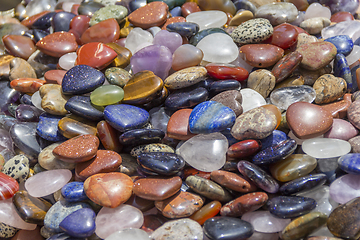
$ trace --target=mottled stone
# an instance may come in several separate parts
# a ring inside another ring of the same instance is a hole
[[[342,78],[338,78],[331,74],[327,74],[323,75],[315,81],[313,87],[316,93],[315,103],[320,104],[329,103],[334,101],[339,98],[340,98],[346,93],[347,89],[347,85],[346,81]]]
[[[137,147],[132,148],[130,154],[135,157],[136,157],[140,154],[144,153],[159,152],[163,152],[174,153],[174,149],[168,145],[160,143],[151,143],[153,144],[148,144],[136,146]]]
[[[244,193],[249,192],[254,189],[253,188],[249,182],[240,176],[238,174],[226,171],[220,170],[215,170],[217,171],[212,171],[210,175],[211,179],[224,187],[228,188],[232,190]]]
[[[66,100],[67,102],[67,97],[63,95],[61,89],[61,85],[55,84],[47,84],[40,87],[39,92],[42,100],[41,101],[41,107],[47,112],[51,114],[58,115],[62,116],[67,114],[68,112],[65,108]]]
[[[164,82],[165,87],[169,88],[170,89],[178,89],[187,87],[195,84],[198,83],[206,78],[207,72],[206,68],[202,67],[190,67],[178,71],[172,74],[165,79]]]
[[[0,223],[0,237],[3,238],[9,238],[14,236],[18,230],[18,229],[9,225],[4,223]]]
[[[300,66],[306,69],[311,70],[317,70],[323,67],[324,67],[331,62],[334,58],[337,52],[336,47],[332,44],[328,42],[316,42],[312,43],[304,44],[297,48],[297,50],[303,57],[302,62],[301,60]]]
[[[308,33],[313,35],[321,33],[321,30],[324,28],[329,26],[331,22],[330,23],[330,19],[323,17],[316,17],[308,19],[307,19],[302,22],[301,21],[300,27],[304,29]]]
[[[264,98],[268,97],[268,96],[275,86],[275,77],[271,71],[264,69],[261,69],[251,72],[247,80],[247,86],[252,89],[253,89],[261,94]]]
[[[105,72],[105,76],[107,80],[110,84],[117,85],[121,87],[124,87],[131,77],[131,74],[127,71],[121,68],[117,67],[110,67],[112,68],[107,68]]]
[[[203,230],[200,224],[195,221],[188,218],[184,218],[182,219],[170,221],[167,222],[157,229],[151,234],[151,238],[156,239],[185,239],[192,240],[203,239]]]
[[[236,116],[239,116],[243,111],[241,104],[242,102],[242,97],[241,93],[237,90],[230,90],[219,93],[209,100],[211,101],[215,101],[219,102],[233,110]]]
[[[127,16],[128,12],[127,8],[123,6],[119,5],[113,5],[109,6],[106,6],[98,10],[93,14],[89,23],[90,26],[92,26],[102,21],[112,18],[116,19],[118,23],[122,23],[120,22]]]
[[[255,18],[257,19],[252,19],[240,24],[230,35],[236,43],[241,44],[243,44],[258,43],[263,41],[271,36],[273,32],[273,26],[271,25],[269,20],[262,18]]]
[[[360,125],[359,110],[360,101],[356,101],[352,103],[351,104],[347,111],[347,117],[350,122],[358,129],[360,129]]]
[[[263,5],[257,8],[255,15],[256,18],[264,18],[268,19],[273,26],[275,26],[281,24],[285,22],[291,22],[295,20],[298,14],[298,11],[294,4],[286,2],[278,2],[274,3],[271,3]]]

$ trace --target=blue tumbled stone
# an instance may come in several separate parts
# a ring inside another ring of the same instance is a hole
[[[150,115],[147,111],[141,108],[135,106],[124,104],[118,104],[116,105],[110,105],[105,107],[104,112],[104,116],[106,121],[113,127],[121,132],[129,131],[128,130],[140,128],[146,124],[149,120]]]
[[[288,138],[287,134],[279,130],[274,130],[272,134],[265,138],[260,140],[262,145],[262,149],[264,149],[274,145],[276,145],[281,142],[288,139]]]
[[[195,35],[199,30],[199,25],[195,23],[189,22],[174,22],[176,23],[172,23],[166,26],[166,30],[170,31],[171,32],[176,32],[181,35],[181,36],[190,38],[191,37]]]
[[[103,119],[104,115],[102,111],[101,112],[102,108],[103,107],[95,106],[92,104],[89,96],[74,96],[69,99],[65,105],[65,109],[74,114],[90,120],[99,121]]]
[[[71,21],[76,15],[72,13],[68,12],[59,12],[55,14],[52,19],[52,25],[54,32],[67,31],[65,32],[69,31],[70,27],[70,23]]]
[[[277,162],[287,157],[292,154],[295,150],[297,146],[296,141],[292,139],[287,139],[277,144],[264,149],[256,154],[253,158],[252,160],[254,164],[269,164]]]
[[[84,183],[82,182],[71,182],[62,187],[61,192],[62,196],[69,202],[76,202],[81,201],[89,199],[88,198],[85,193],[84,188]]]
[[[38,135],[44,139],[55,142],[68,140],[59,132],[58,126],[58,122],[61,120],[62,116],[57,116],[46,113],[44,113],[38,118],[40,119],[37,125],[37,126],[36,130]]]
[[[123,145],[129,146],[134,145],[141,145],[153,143],[159,143],[165,136],[165,132],[159,129],[133,129],[135,130],[130,130],[122,134],[119,138],[119,142]]]
[[[349,36],[345,35],[338,35],[325,39],[324,41],[332,43],[336,47],[337,51],[338,54],[342,54],[346,56],[352,51],[354,44],[352,40]]]
[[[184,168],[185,164],[184,160],[181,156],[174,153],[164,152],[153,152],[149,153],[143,153],[138,155],[137,158],[138,163],[144,168],[156,173],[164,175],[173,175],[175,174]]]
[[[241,89],[241,85],[239,81],[235,80],[219,80],[211,83],[209,89],[209,93],[210,97],[212,97],[222,92],[230,90],[239,90]]]
[[[351,73],[350,68],[344,55],[342,54],[336,54],[333,65],[334,76],[342,78],[346,81],[348,90],[349,89],[352,89],[352,77]]]
[[[338,159],[338,166],[344,171],[348,173],[355,174],[360,174],[360,153],[349,153],[342,156]]]
[[[178,6],[174,8],[170,11],[171,16],[174,17],[178,16],[182,16],[181,9],[181,8],[182,7]]]
[[[46,239],[47,240],[87,240],[87,238],[81,238],[73,237],[65,233],[61,233],[53,235],[52,236]]]
[[[189,117],[189,129],[191,133],[199,134],[203,134],[217,132],[222,131],[232,126],[235,122],[236,116],[233,110],[216,101],[205,101],[205,102],[198,104],[192,111]]]
[[[282,218],[295,218],[303,215],[307,213],[308,213],[315,208],[317,204],[315,200],[311,198],[302,197],[294,196],[278,196],[271,199],[267,202],[267,206],[271,214],[272,214],[277,217]]]
[[[192,88],[194,87],[188,87],[190,88],[180,89],[171,93],[166,99],[164,104],[165,104],[166,109],[172,110],[174,111],[185,108],[189,108],[193,107],[198,104],[205,101],[208,97],[208,92],[205,88],[201,87]]]
[[[105,77],[102,72],[91,67],[86,65],[77,65],[67,71],[63,78],[62,83],[62,90],[64,94],[69,94],[78,95],[90,92],[100,86],[105,82]]]
[[[291,181],[286,183],[279,188],[280,193],[284,195],[289,195],[300,192],[306,191],[316,187],[322,185],[326,182],[327,178],[326,174],[319,173],[321,174],[316,174],[302,177]]]
[[[60,229],[71,236],[76,237],[82,238],[83,237],[88,237],[92,235],[95,231],[96,226],[95,225],[95,219],[96,215],[94,211],[92,209],[88,208],[83,208],[73,212],[63,219],[59,225]]]
[[[55,12],[49,12],[38,19],[32,24],[32,28],[46,30],[44,29],[48,29],[51,25],[51,23],[53,16],[57,13]]]

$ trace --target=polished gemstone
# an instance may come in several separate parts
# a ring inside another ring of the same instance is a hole
[[[253,234],[254,230],[253,226],[249,223],[243,220],[236,218],[230,217],[226,217],[220,216],[222,217],[214,217],[209,219],[205,221],[204,226],[203,225],[205,235],[212,239],[222,239],[226,240],[239,239],[245,239],[249,238]]]
[[[81,36],[80,41],[84,44],[92,42],[96,42],[107,43],[113,42],[119,38],[120,34],[120,29],[119,25],[115,19],[111,18],[110,18],[94,25],[85,30]],[[101,34],[98,33],[101,32]]]
[[[36,47],[42,52],[50,56],[56,57],[60,57],[67,53],[74,52],[78,49],[78,44],[76,43],[76,39],[74,35],[70,33],[66,32],[56,32],[46,36],[40,40],[36,43]]]
[[[277,217],[282,218],[295,218],[310,212],[310,211],[316,207],[316,201],[310,198],[301,197],[293,196],[279,196],[271,199],[267,202],[267,205],[269,209],[270,213]]]
[[[243,46],[239,48],[240,53],[239,56],[248,64],[254,67],[262,68],[266,68],[272,66],[282,58],[284,53],[284,50],[276,46],[269,44],[248,44]]]
[[[113,60],[117,57],[117,54],[113,49],[106,45],[100,42],[91,42],[81,46],[77,51],[76,65],[87,65],[93,68],[100,70],[104,69],[106,67],[111,64]]]

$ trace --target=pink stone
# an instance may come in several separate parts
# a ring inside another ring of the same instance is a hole
[[[12,204],[12,199],[9,199],[5,200],[1,200],[0,203],[0,222],[4,223],[16,228],[27,230],[33,230],[35,229],[37,225],[35,224],[26,223],[18,214],[13,203]]]
[[[162,30],[156,34],[153,41],[153,44],[161,45],[167,47],[168,47],[172,54],[174,53],[176,49],[182,45],[182,39],[181,35],[175,32],[170,32],[166,30]]]
[[[51,170],[38,173],[35,175],[29,178],[25,183],[25,188],[31,196],[36,197],[41,197],[46,196],[55,192],[62,188],[63,186],[69,182],[72,176],[72,174],[70,170],[66,169],[59,169],[57,170]]]
[[[356,136],[359,132],[351,123],[342,119],[333,119],[333,123],[331,129],[327,132],[324,134],[324,138],[330,138],[341,139],[346,141]]]
[[[360,197],[360,175],[348,174],[347,174],[343,176],[335,180],[335,181],[331,183],[330,188],[330,195],[331,199],[338,203],[343,204],[344,204],[351,200],[355,198]]]
[[[242,215],[241,219],[250,223],[254,226],[254,230],[259,232],[268,233],[273,233],[280,232],[292,221],[289,219],[281,219],[274,216],[268,211],[257,211],[253,212],[249,212]]]

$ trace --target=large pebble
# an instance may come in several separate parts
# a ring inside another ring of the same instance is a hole
[[[156,26],[160,26],[165,23],[167,16],[169,8],[168,5],[163,2],[152,2],[148,4],[147,4],[131,13],[128,17],[130,23],[137,27],[140,27],[144,29],[148,29],[148,28]]]
[[[279,196],[268,200],[267,205],[269,208],[270,213],[277,217],[282,218],[293,218],[298,217],[305,214],[309,212],[316,207],[316,201],[310,198],[299,197],[295,196]]]
[[[295,20],[298,15],[298,11],[294,4],[293,4],[289,2],[275,2],[277,3],[272,3],[263,5],[256,10],[255,15],[256,18],[264,18],[268,19],[273,26],[274,26],[287,22],[291,22]]]
[[[274,45],[268,44],[248,44],[241,47],[240,47],[239,51],[239,55],[245,62],[253,67],[262,68],[266,68],[271,66],[278,62],[283,56],[284,52],[284,50]]]
[[[264,98],[268,97],[268,96],[274,88],[276,80],[275,77],[271,71],[264,69],[260,69],[250,73],[248,78],[247,81],[247,86],[261,94]]]
[[[9,80],[13,80],[19,78],[35,78],[37,77],[35,72],[33,68],[28,62],[21,58],[15,58],[11,60],[10,65],[10,71]]]
[[[271,36],[273,32],[273,27],[270,23],[269,20],[262,18],[255,18],[257,19],[252,19],[245,22],[239,25],[230,35],[234,41],[235,42],[239,44],[246,44],[262,42],[263,41]]]
[[[219,28],[223,26],[227,21],[227,17],[225,13],[221,11],[213,10],[209,10],[207,11],[193,12],[186,17],[186,22],[191,22],[196,23],[199,25],[200,31],[205,29],[214,28]]]
[[[184,218],[177,220],[169,221],[164,224],[160,227],[155,230],[151,235],[152,240],[153,239],[170,239],[179,240],[183,239],[194,240],[203,239],[203,230],[200,224],[195,221],[188,218]]]
[[[164,82],[165,87],[169,88],[170,89],[179,89],[183,88],[188,87],[197,83],[198,83],[206,78],[207,74],[207,72],[206,68],[202,67],[190,67],[178,71],[172,74],[165,79]]]
[[[88,237],[92,235],[95,231],[96,226],[95,225],[95,219],[96,215],[94,211],[92,209],[88,208],[83,208],[73,212],[66,217],[61,221],[59,225],[60,229],[71,236],[78,237]]]
[[[61,85],[55,84],[47,84],[40,87],[39,92],[42,100],[41,101],[41,106],[43,110],[50,114],[63,116],[67,114],[68,112],[65,108],[66,100],[67,102],[67,97],[63,95],[61,87]]]
[[[302,62],[301,60],[300,66],[306,69],[311,70],[317,70],[323,67],[324,67],[331,62],[334,58],[337,52],[336,48],[332,43],[328,42],[316,42],[312,43],[304,44],[297,48],[297,50],[303,57]]]
[[[222,239],[226,240],[239,239],[245,239],[251,237],[254,231],[253,226],[249,223],[243,220],[237,218],[227,217],[214,217],[209,219],[205,222],[203,227],[205,235],[212,239]]]

